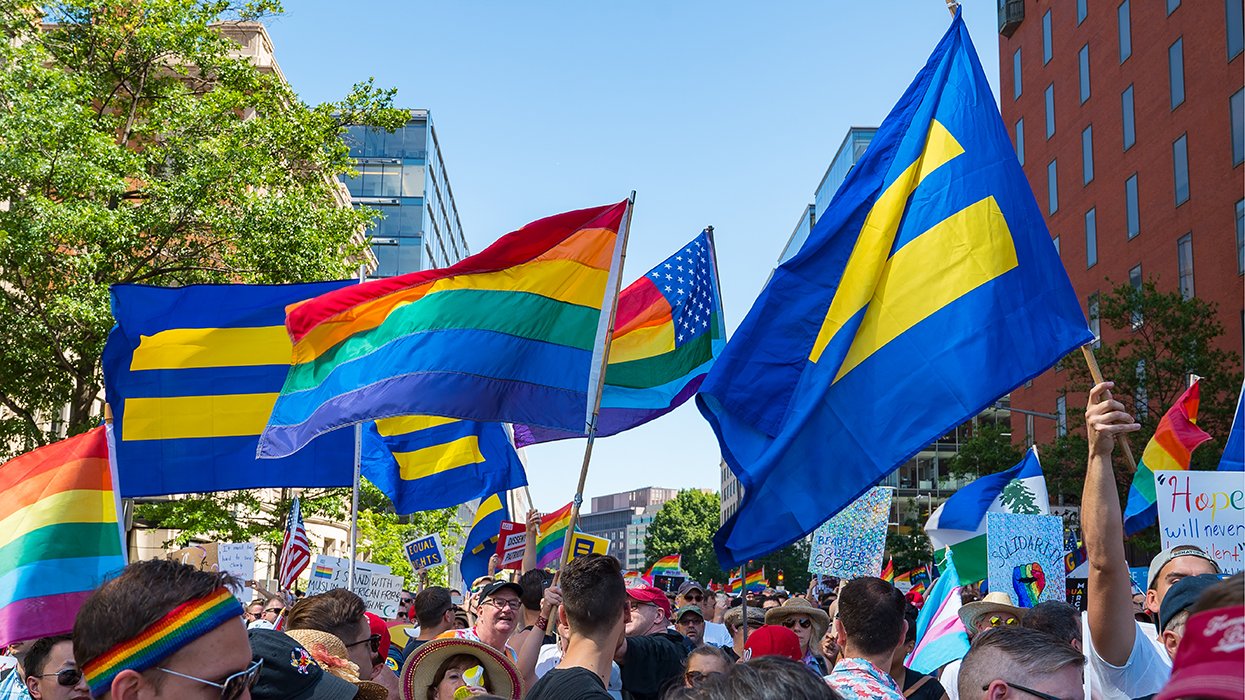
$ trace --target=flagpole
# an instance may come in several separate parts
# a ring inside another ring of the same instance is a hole
[[[609,320],[604,339],[604,346],[599,367],[599,377],[595,391],[591,419],[588,425],[587,439],[576,491],[573,501],[558,571],[565,567],[571,552],[571,545],[583,497],[583,493],[597,430],[597,422],[599,415],[616,316],[619,295],[622,285],[623,271],[632,213],[636,196],[634,189],[630,195],[621,230],[622,237],[619,264],[615,280],[612,303],[609,312]]]
[[[743,631],[743,640],[746,645],[749,631],[747,607],[747,568],[752,563],[750,559],[740,568],[741,592],[741,623]]]
[[[125,501],[129,501],[132,508],[132,499],[121,499],[120,494],[119,475],[116,457],[115,445],[114,420],[110,405],[105,401],[104,410],[105,436],[107,449],[110,477],[112,485],[114,505],[117,516],[118,531],[121,547],[121,554],[125,563],[129,563],[129,540],[126,526]]]
[[[362,437],[362,422],[354,425],[354,451],[353,466],[351,520],[349,531],[349,556],[347,588],[353,591],[356,574],[357,544],[358,536],[358,515],[360,495]],[[358,280],[361,285],[366,281],[366,266],[361,264],[358,269]]]
[[[1095,384],[1100,384],[1105,381],[1091,346],[1087,344],[1081,347],[1081,349],[1086,361],[1092,378]],[[1116,436],[1121,448],[1126,461],[1132,472],[1136,472],[1137,466],[1135,459],[1133,455],[1126,434],[1120,434]]]

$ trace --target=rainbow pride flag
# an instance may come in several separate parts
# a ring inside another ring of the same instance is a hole
[[[890,583],[894,583],[895,578],[894,574],[893,561],[888,559],[880,574],[880,578]]]
[[[911,585],[911,571],[908,571],[901,574],[895,575],[892,582],[895,586],[899,586],[900,583]]]
[[[747,573],[743,583],[743,589],[747,592],[761,592],[769,585],[765,575],[764,566],[759,570]]]
[[[725,592],[730,595],[734,595],[743,591],[743,580],[742,576],[731,576],[724,587]]]
[[[110,472],[105,428],[101,426],[85,433],[29,452],[0,465],[0,606],[0,645],[70,632],[81,604],[108,574],[125,566],[112,477]]]
[[[345,287],[289,308],[285,324],[293,345],[293,361],[259,442],[258,457],[281,458],[295,453],[318,435],[359,422],[408,414],[539,425],[582,435],[591,417],[618,279],[630,202],[564,213],[538,220],[500,238],[485,250],[444,269],[422,271]]]
[[[537,568],[544,568],[560,564],[567,530],[569,526],[572,504],[567,505],[542,517],[537,537]]]
[[[669,413],[694,395],[726,342],[712,235],[707,230],[620,292],[596,435],[602,437],[617,434]],[[581,436],[577,433],[526,425],[515,425],[516,444],[520,446]]]
[[[1130,489],[1124,515],[1125,535],[1132,535],[1156,522],[1157,511],[1153,472],[1160,470],[1188,470],[1192,451],[1211,437],[1196,425],[1200,397],[1199,382],[1195,381],[1163,416],[1139,460]]]
[[[681,554],[662,556],[647,570],[646,575],[651,581],[656,576],[678,576],[681,571]]]

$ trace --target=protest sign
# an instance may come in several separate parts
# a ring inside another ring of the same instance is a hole
[[[402,577],[391,575],[391,568],[385,565],[356,561],[356,572],[354,586],[350,589],[363,599],[368,611],[388,619],[396,617],[401,592],[404,582]],[[311,576],[307,591],[308,596],[316,595],[330,590],[348,587],[349,559],[321,555],[317,555],[311,570]]]
[[[411,541],[404,545],[407,556],[411,563],[413,570],[418,571],[437,566],[444,565],[446,561],[439,535],[434,533]]]
[[[808,568],[811,573],[831,575],[846,579],[880,575],[893,491],[886,487],[874,487],[823,524],[814,532]]]
[[[1063,525],[1062,519],[1056,516],[990,512],[987,516],[988,587],[990,591],[1005,591],[1018,607],[1029,608],[1040,602],[1048,600],[1064,600],[1066,596]]]
[[[1165,549],[1178,544],[1193,544],[1199,546],[1217,563],[1223,573],[1236,573],[1245,569],[1245,483],[1240,472],[1156,471],[1154,475],[1157,512],[1162,545]]]
[[[502,521],[496,548],[500,568],[520,570],[522,566],[522,559],[525,551],[526,541],[526,527],[524,523],[509,521]]]
[[[219,543],[216,549],[218,570],[232,575],[244,582],[254,579],[255,563],[255,543]],[[240,591],[234,591],[244,603],[250,602],[255,596],[255,591],[247,586]]]
[[[1087,608],[1088,579],[1079,577],[1075,578],[1070,577],[1066,579],[1066,601],[1080,612],[1085,612]]]
[[[386,619],[396,619],[398,611],[404,582],[402,577],[393,575],[370,572],[361,573],[356,570],[356,581],[353,589],[364,601],[367,607],[367,611]]]
[[[570,555],[568,557],[568,561],[584,555],[593,553],[604,555],[608,553],[609,549],[609,539],[603,538],[576,531],[572,538]]]

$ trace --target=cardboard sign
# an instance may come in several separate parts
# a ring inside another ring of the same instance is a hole
[[[522,568],[522,559],[525,552],[526,542],[526,527],[524,523],[512,521],[502,521],[500,528],[496,551],[501,568],[506,568],[518,570]]]
[[[1184,543],[1198,546],[1217,562],[1222,573],[1236,573],[1245,569],[1245,476],[1240,472],[1156,471],[1154,475],[1159,527],[1163,549]]]
[[[397,617],[404,581],[403,577],[386,574],[372,573],[361,573],[356,570],[356,580],[354,590],[365,602],[368,611],[385,619],[393,620]]]
[[[1062,519],[1056,516],[987,512],[987,537],[988,583],[989,590],[1006,592],[1014,604],[1022,608],[1029,608],[1044,600],[1064,600],[1066,596],[1063,528]]]
[[[391,575],[391,568],[385,565],[356,561],[355,584],[351,590],[363,598],[368,611],[388,619],[396,617],[400,596],[404,581],[401,577]],[[306,595],[311,596],[335,589],[348,587],[349,571],[349,559],[317,555],[311,569],[311,575]]]
[[[568,557],[568,561],[572,559],[592,553],[604,555],[609,553],[609,540],[605,538],[595,536],[580,532],[575,532],[571,541],[571,549]]]
[[[217,545],[217,564],[218,570],[231,574],[244,583],[243,589],[234,593],[245,603],[250,602],[256,595],[255,591],[244,585],[246,581],[254,579],[255,565],[255,543],[221,543]]]
[[[419,538],[405,544],[406,553],[414,570],[418,571],[446,564],[446,559],[439,535],[434,534]]]
[[[831,575],[846,579],[880,575],[887,527],[889,520],[893,490],[886,487],[874,487],[820,526],[813,535],[808,568],[810,573]]]

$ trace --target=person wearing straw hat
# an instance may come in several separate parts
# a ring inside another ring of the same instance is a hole
[[[512,700],[519,700],[522,696],[522,684],[517,669],[503,653],[484,643],[466,639],[444,638],[431,641],[421,646],[403,665],[400,682],[401,700],[456,700],[460,688],[469,688],[470,697],[488,694]]]
[[[994,627],[1007,626],[1018,626],[1024,613],[1022,609],[1011,604],[1011,599],[1007,593],[998,591],[988,593],[982,600],[969,603],[962,606],[958,613],[971,639],[978,632]]]
[[[358,690],[356,697],[359,700],[388,700],[389,692],[382,684],[360,678],[359,666],[350,660],[345,643],[339,638],[327,632],[311,629],[288,630],[286,634],[304,647],[311,655],[314,661],[328,673],[355,685]]]
[[[770,625],[780,625],[792,630],[799,640],[804,664],[819,675],[826,675],[827,671],[824,661],[820,655],[820,641],[830,624],[830,618],[825,611],[813,605],[805,597],[797,596],[787,600],[785,604],[765,610],[765,624]]]

